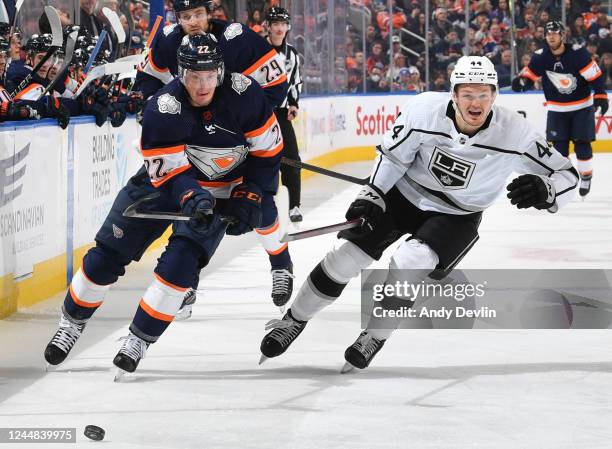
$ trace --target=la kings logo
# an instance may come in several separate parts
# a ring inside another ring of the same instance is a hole
[[[476,164],[472,162],[459,158],[444,151],[437,147],[434,147],[434,151],[431,157],[429,165],[429,171],[444,189],[451,190],[456,190],[463,189],[467,187],[473,174]]]

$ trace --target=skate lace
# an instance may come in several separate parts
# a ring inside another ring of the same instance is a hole
[[[287,294],[289,290],[290,284],[290,279],[296,278],[289,270],[285,269],[278,269],[276,270],[272,270],[273,283],[272,288],[272,294]]]
[[[367,333],[363,333],[354,344],[355,348],[357,349],[367,358],[375,352],[378,348],[380,344],[380,340],[377,339]]]
[[[132,334],[128,334],[130,335],[122,337],[118,340],[123,340],[123,342],[119,352],[124,354],[128,356],[133,360],[137,361],[145,357],[147,347],[147,343],[143,340]]]
[[[69,320],[62,314],[59,324],[59,328],[52,340],[50,343],[62,349],[66,353],[70,351],[80,336],[85,326],[84,324],[77,324]]]
[[[283,346],[289,343],[296,338],[299,333],[302,326],[291,318],[289,317],[282,319],[273,319],[266,323],[265,330],[275,329],[270,333],[269,337],[273,338]]]

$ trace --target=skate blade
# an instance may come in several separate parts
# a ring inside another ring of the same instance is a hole
[[[269,358],[267,357],[266,356],[262,354],[260,357],[259,364],[260,365],[261,365]]]
[[[353,366],[353,365],[346,361],[340,372],[341,374],[345,374],[353,371],[357,368]]]
[[[279,310],[281,315],[284,315],[285,311],[285,305],[281,306],[278,306]]]
[[[122,369],[118,368],[117,370],[113,381],[116,382],[120,382],[124,377],[124,376],[126,373],[127,372]]]
[[[52,365],[47,362],[44,370],[46,372],[52,372],[53,370],[53,365]]]

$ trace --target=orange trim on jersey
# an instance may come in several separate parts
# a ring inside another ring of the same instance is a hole
[[[244,75],[249,75],[254,72],[262,66],[266,64],[269,60],[274,58],[279,53],[275,50],[273,49],[257,60],[257,61],[244,71],[241,73]]]
[[[244,133],[245,138],[250,138],[259,136],[266,132],[269,129],[276,123],[276,118],[273,112],[271,115],[265,123],[259,128],[255,129],[255,130]]]
[[[143,157],[161,156],[170,154],[179,153],[185,150],[186,145],[179,145],[177,146],[167,147],[163,147],[148,149],[141,149]]]
[[[600,70],[597,74],[590,78],[586,79],[588,83],[589,82],[590,82],[600,77],[600,76],[604,73]]]
[[[541,77],[538,76],[532,71],[527,67],[525,67],[521,75],[521,76],[529,79],[535,82],[536,81]]]
[[[169,68],[162,69],[157,66],[156,65],[153,60],[153,49],[149,47],[149,51],[147,57],[148,57],[148,61],[151,65],[154,70],[160,73],[162,73],[169,72]]]
[[[606,94],[596,94],[592,96],[594,97],[592,98],[597,99],[608,99],[608,95]]]
[[[14,98],[16,100],[21,99],[24,95],[33,90],[43,86],[37,83],[32,83],[19,92]]]
[[[589,96],[583,99],[575,101],[569,102],[563,102],[547,101],[546,100],[545,105],[551,104],[561,106],[567,106],[578,105],[582,103],[584,103],[591,99],[591,95],[589,95]]]
[[[179,174],[187,170],[191,167],[191,163],[187,165],[183,166],[175,169],[169,172],[161,179],[156,181],[152,180],[151,181],[152,185],[157,188],[158,187],[162,185],[170,179]]]
[[[282,76],[278,78],[278,79],[266,84],[262,85],[263,88],[266,88],[275,86],[287,81],[287,77],[286,74],[283,74]]]
[[[270,227],[266,229],[255,229],[256,232],[260,235],[268,235],[279,229],[279,227],[280,225],[278,220],[276,220],[276,222]]]
[[[288,243],[284,243],[281,247],[281,248],[275,251],[272,251],[266,250],[269,255],[277,255],[281,253],[287,249],[288,245]]]
[[[86,302],[78,298],[73,289],[72,285],[70,285],[69,290],[71,298],[75,304],[76,304],[82,307],[91,308],[96,308],[100,306],[103,302],[103,301],[98,302],[94,303]]]
[[[583,68],[579,70],[579,73],[582,74],[590,69],[592,66],[596,64],[593,60]]]
[[[271,150],[259,150],[250,152],[250,155],[257,157],[265,157],[263,158],[273,157],[280,153],[284,147],[284,142],[281,141],[281,142],[278,146]]]
[[[243,182],[243,177],[242,177],[229,181],[201,181],[199,180],[197,181],[200,186],[209,187],[222,187],[230,185],[235,183],[239,183]]]
[[[174,317],[175,316],[165,314],[157,311],[155,310],[144,301],[142,298],[139,304],[139,305],[145,312],[146,313],[152,317],[163,321],[169,322],[173,321]]]
[[[578,72],[582,75],[587,71],[591,69],[594,65],[597,66],[597,63],[594,61],[590,61],[592,62],[588,64],[582,69]],[[592,77],[587,79],[585,79],[589,82],[590,82],[596,79],[603,74],[600,68],[598,72],[598,73]]]
[[[153,26],[149,35],[146,43],[146,47],[150,49],[151,44],[156,34],[160,24],[162,20],[162,17],[158,15]]]
[[[184,292],[189,288],[184,288],[171,283],[167,281],[160,276],[156,273],[154,273],[155,278],[160,282],[165,285],[180,292]]]

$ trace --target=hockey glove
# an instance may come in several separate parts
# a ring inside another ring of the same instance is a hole
[[[339,238],[352,239],[360,239],[371,233],[380,222],[386,210],[386,201],[385,196],[375,185],[369,184],[363,187],[345,214],[346,220],[351,220],[357,218],[364,218],[363,226],[342,231],[338,235]]]
[[[532,207],[539,209],[548,209],[554,206],[556,195],[555,188],[550,179],[544,176],[529,174],[525,174],[514,179],[507,187],[508,192],[507,197],[511,199],[511,203],[521,209]]]
[[[109,116],[112,127],[120,127],[124,122],[127,116],[125,109],[125,102],[116,101],[111,103],[109,109]]]
[[[215,220],[219,220],[218,216],[213,213],[213,209],[215,205],[215,198],[210,192],[202,188],[198,189],[190,189],[182,193],[180,204],[182,213],[192,216],[187,225],[197,233],[204,234],[208,231]]]
[[[49,95],[50,96],[45,96],[42,100],[46,107],[46,115],[53,118],[57,118],[59,126],[63,129],[66,129],[70,121],[70,113],[66,106],[63,105],[59,99]]]
[[[609,108],[609,105],[608,98],[595,98],[594,101],[594,109],[596,113],[598,108],[600,109],[600,115],[605,115]]]
[[[257,185],[250,182],[246,182],[239,185],[234,188],[228,201],[224,209],[223,215],[234,218],[235,222],[230,223],[227,228],[226,234],[231,235],[241,235],[261,226],[262,215],[261,206],[263,193]]]
[[[533,88],[534,84],[532,80],[519,76],[512,80],[512,82],[511,86],[513,91],[518,92],[524,92],[529,90]]]
[[[81,109],[82,113],[86,115],[94,115],[96,124],[99,128],[105,123],[108,117],[108,92],[101,86],[90,85],[86,89],[82,94]]]
[[[39,113],[33,108],[28,105],[24,105],[17,102],[5,101],[0,104],[0,121],[12,121],[32,119],[39,119],[40,117]]]
[[[136,114],[140,112],[144,108],[145,102],[142,92],[134,91],[125,96],[127,100],[126,103],[126,112],[130,114]]]

